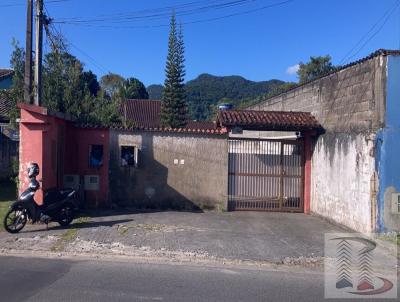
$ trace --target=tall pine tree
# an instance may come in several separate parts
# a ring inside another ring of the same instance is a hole
[[[166,76],[162,98],[161,117],[161,122],[163,127],[180,128],[186,126],[187,122],[188,111],[185,99],[184,80],[185,73],[184,60],[184,47],[182,27],[181,25],[178,33],[175,15],[173,12],[171,19],[166,70]]]

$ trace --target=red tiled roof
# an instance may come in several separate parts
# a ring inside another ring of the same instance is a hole
[[[188,121],[186,127],[186,128],[195,129],[214,129],[216,128],[216,124],[215,122],[201,121]]]
[[[307,112],[295,112],[273,111],[263,111],[241,110],[222,110],[218,112],[217,121],[217,125],[223,127],[241,127],[245,129],[264,130],[278,130],[295,131],[321,128],[321,126],[312,114]]]
[[[5,123],[9,121],[8,114],[11,108],[11,104],[10,100],[9,100],[5,98],[0,96],[0,122]]]
[[[15,73],[14,72],[12,69],[0,69],[0,79],[4,77],[11,76]]]
[[[132,121],[139,127],[159,127],[160,123],[161,101],[153,100],[148,100],[130,99],[123,102],[122,103],[119,109],[119,111],[122,117]]]
[[[161,120],[160,116],[161,108],[161,101],[157,100],[150,100],[130,99],[123,102],[122,103],[119,109],[119,111],[122,117],[134,122],[137,128],[161,128]],[[188,122],[185,128],[190,129],[210,130],[216,128],[214,122],[198,121],[188,121]]]
[[[178,128],[156,127],[134,127],[136,126],[126,128],[122,125],[124,124],[115,124],[110,127],[110,128],[116,130],[139,130],[154,132],[168,132],[183,133],[204,134],[224,135],[228,132],[224,131],[224,129],[216,128],[211,129],[201,128],[190,128],[187,126],[184,128]]]

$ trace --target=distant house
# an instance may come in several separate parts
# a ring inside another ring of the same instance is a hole
[[[9,113],[11,106],[11,101],[5,98],[0,95],[0,179],[8,178],[12,176],[13,171],[12,166],[13,162],[17,159],[18,153],[18,144],[19,140],[18,133],[9,128]],[[8,69],[0,69],[0,89],[10,89],[12,85],[12,78],[15,71]]]
[[[0,89],[7,89],[11,88],[12,84],[12,80],[14,73],[15,72],[11,69],[0,69]]]
[[[135,99],[128,99],[121,104],[120,109],[120,113],[123,121],[125,120],[133,122],[135,127],[144,129],[149,128],[161,128],[161,100]],[[217,125],[213,122],[201,121],[188,121],[186,128],[193,129],[200,129],[204,130],[211,129],[215,129]]]

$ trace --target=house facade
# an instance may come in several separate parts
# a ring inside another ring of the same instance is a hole
[[[400,122],[398,118],[400,95],[400,51],[380,50],[361,60],[340,68],[336,71],[254,105],[246,110],[220,110],[215,123],[190,121],[185,128],[169,129],[160,126],[160,101],[140,100],[126,100],[120,107],[122,123],[109,128],[101,128],[91,125],[77,125],[68,116],[37,106],[21,104],[20,144],[20,171],[21,191],[27,184],[24,173],[27,165],[33,161],[38,162],[42,169],[43,189],[65,186],[76,188],[84,205],[92,207],[110,207],[114,204],[121,206],[189,210],[215,209],[253,211],[274,211],[314,213],[363,233],[400,231],[400,162],[396,159],[400,151]]]
[[[310,171],[310,135],[315,135],[314,130],[321,126],[310,113],[284,113],[256,112],[252,115],[246,112],[240,116],[242,128],[273,133],[280,131],[299,131],[300,136],[287,136],[284,140],[278,137],[249,139],[230,136],[232,125],[230,118],[243,112],[221,112],[216,123],[198,122],[192,121],[184,128],[173,129],[160,127],[152,118],[157,112],[154,101],[130,100],[126,112],[134,112],[137,105],[141,108],[140,112],[150,112],[148,120],[137,121],[134,127],[128,128],[122,124],[105,129],[90,125],[77,125],[65,115],[34,105],[20,104],[21,113],[20,130],[21,139],[20,156],[20,173],[21,191],[29,184],[25,174],[27,165],[31,162],[37,162],[41,168],[42,190],[64,186],[76,188],[84,205],[90,207],[109,207],[113,205],[141,208],[174,209],[195,211],[216,209],[223,210],[272,210],[309,213]],[[275,186],[282,188],[251,191],[255,181],[269,182],[269,187]],[[280,145],[273,150],[264,145]],[[265,168],[264,173],[257,167],[257,163]],[[244,166],[245,161],[250,163],[250,158],[256,162]],[[271,175],[266,169],[275,171],[277,175]],[[43,195],[42,191],[38,195],[39,203]],[[247,141],[253,146],[251,152]],[[279,173],[284,168],[287,174]]]

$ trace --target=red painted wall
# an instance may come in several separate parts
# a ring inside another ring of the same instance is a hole
[[[19,173],[19,189],[20,193],[26,189],[30,183],[26,173],[28,165],[32,162],[37,162],[41,168],[43,166],[43,132],[48,128],[46,116],[25,110],[21,110],[20,137],[19,166],[20,164]],[[43,197],[42,190],[39,190],[35,196],[36,201],[41,204]],[[38,181],[42,179],[43,171],[42,168],[38,177]]]
[[[66,161],[67,163],[65,173],[68,174],[79,174],[82,178],[85,175],[99,175],[100,181],[100,191],[85,191],[85,198],[89,207],[102,207],[109,206],[108,200],[109,168],[109,129],[94,129],[76,128],[69,130],[67,141],[67,156]],[[97,168],[90,167],[89,160],[90,145],[103,145],[103,164],[101,167]]]
[[[66,174],[73,174],[78,175],[83,179],[85,175],[99,175],[100,181],[100,191],[84,191],[86,206],[91,207],[96,207],[109,206],[108,199],[108,186],[109,181],[108,177],[109,165],[109,133],[108,129],[90,129],[75,127],[72,122],[63,119],[49,113],[46,108],[24,104],[20,104],[21,113],[20,132],[20,169],[19,174],[20,184],[19,191],[21,192],[25,190],[29,184],[29,180],[26,174],[27,166],[32,162],[38,163],[40,168],[40,173],[37,179],[41,182],[41,189],[35,194],[35,199],[40,205],[43,200],[43,191],[56,187],[60,188],[63,187],[63,176]],[[96,168],[89,167],[89,152],[91,144],[99,145],[103,145],[103,166]]]

